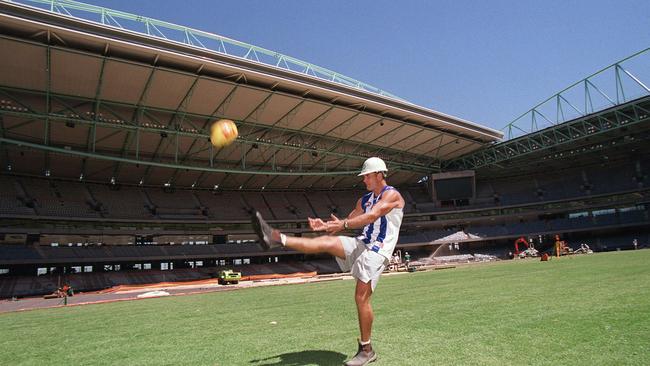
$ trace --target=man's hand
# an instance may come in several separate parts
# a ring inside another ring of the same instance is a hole
[[[323,231],[327,230],[327,225],[322,219],[318,218],[310,218],[308,217],[309,224],[311,229],[314,231]]]
[[[332,234],[342,231],[344,228],[344,221],[340,220],[339,218],[332,214],[331,215],[331,220],[326,222],[327,229],[326,227],[326,229],[327,233]]]

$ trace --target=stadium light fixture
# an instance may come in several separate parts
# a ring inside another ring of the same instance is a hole
[[[115,177],[111,177],[110,182],[111,185],[115,185],[116,184],[116,180]]]
[[[12,171],[12,165],[11,164],[7,164],[7,169],[8,171]]]
[[[50,169],[46,169],[44,173],[44,174],[46,177],[50,177],[51,173]]]

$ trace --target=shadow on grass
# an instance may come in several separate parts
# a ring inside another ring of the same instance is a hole
[[[338,352],[319,350],[308,350],[305,351],[281,354],[260,359],[252,360],[249,362],[255,366],[291,366],[308,365],[325,366],[342,365],[347,356]]]

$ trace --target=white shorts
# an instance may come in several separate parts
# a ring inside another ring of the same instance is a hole
[[[353,277],[365,283],[371,282],[371,286],[373,293],[375,289],[380,276],[389,261],[382,255],[376,252],[369,250],[363,242],[354,237],[338,236],[341,242],[345,253],[345,259],[335,257],[342,271],[351,273]]]

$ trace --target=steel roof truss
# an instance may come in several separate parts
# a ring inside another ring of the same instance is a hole
[[[242,119],[244,120],[248,120],[254,115],[256,116],[255,119],[257,121],[259,117],[259,115],[257,111],[261,108],[263,111],[271,98],[275,92],[271,92],[256,106]],[[216,159],[222,150],[223,149],[218,149],[214,157]],[[266,130],[262,136],[263,137],[269,130]],[[244,153],[245,154],[249,152]]]
[[[182,120],[185,115],[181,115],[181,122],[177,122],[177,118],[182,109],[184,111],[187,104],[191,98],[194,89],[200,77],[197,74],[192,84],[188,89],[185,95],[168,121],[165,125],[167,129],[173,128],[174,131],[180,131],[180,127],[182,126]],[[164,142],[163,140],[167,140],[167,145],[169,145],[171,139],[166,139],[161,136],[161,137],[153,154],[151,160],[155,160]],[[178,135],[177,132],[174,136],[174,163],[178,165]],[[151,166],[147,166],[143,175],[143,179],[147,179],[151,171]],[[130,136],[128,133],[122,148],[126,148],[126,143]],[[149,90],[149,84],[145,89]],[[143,96],[145,95],[146,91],[143,91]]]
[[[136,105],[131,121],[136,121],[134,122],[140,126],[144,111],[144,101],[147,95],[151,85],[155,71],[157,70],[157,66],[152,66],[146,82],[142,92]],[[154,63],[158,60],[156,59]]]
[[[97,84],[95,94],[95,100],[93,114],[93,121],[97,121],[98,118],[101,101],[99,97],[101,92],[101,89],[103,82],[105,66],[107,59],[107,54],[109,45],[107,43],[104,54],[101,64],[100,69],[100,73]],[[94,142],[96,137],[96,123],[93,123],[89,129],[87,134],[86,141],[87,151],[95,151],[95,146]]]
[[[316,121],[321,121],[325,119],[329,115],[333,109],[331,106],[329,109],[322,113],[316,118],[311,121],[305,126],[300,130],[304,130],[308,125],[310,125]],[[343,144],[346,140],[340,139],[332,146],[325,151],[328,153],[335,150]],[[359,113],[354,114],[341,123],[343,124],[350,123],[361,114]],[[325,158],[325,155],[322,155],[311,167],[315,167],[321,160]],[[335,127],[324,133],[327,135],[337,128],[341,124],[337,124]],[[357,134],[355,133],[351,138],[352,137]],[[292,164],[295,160],[291,162]]]
[[[501,143],[450,162],[448,166],[453,164],[460,169],[475,169],[482,166],[493,164],[535,151],[548,149],[593,135],[599,135],[608,131],[632,124],[636,124],[647,120],[650,112],[641,105],[650,98],[646,98],[628,105],[623,105],[614,110],[603,111],[597,115],[584,117],[561,125]],[[495,160],[482,159],[489,150]]]
[[[23,108],[27,110],[27,112],[32,113],[38,113],[29,106],[21,102],[20,99],[15,97],[9,93],[5,90],[0,88],[0,93],[2,93],[2,94],[13,102],[19,105]]]
[[[271,129],[282,132],[297,132],[297,130],[290,129],[278,126],[274,127],[266,125],[262,125],[248,121],[238,121],[243,124],[256,126],[267,130]],[[308,137],[316,139],[322,138],[330,140],[330,142],[339,142],[344,143],[350,141],[348,140],[320,134],[301,132]],[[157,111],[165,113],[173,113],[172,111],[160,108],[148,108],[140,106],[140,110],[144,112],[151,111]],[[104,101],[102,104],[102,108],[106,108],[108,105],[125,106],[133,107],[133,105],[123,103],[109,102]],[[188,116],[199,118],[206,118],[206,115],[200,115],[187,113]],[[163,130],[160,132],[165,132],[170,134],[175,133],[187,133],[182,131],[177,131]],[[377,148],[376,146],[370,146],[367,148],[371,151]],[[362,159],[365,157],[359,156],[350,156],[358,159]],[[79,98],[77,99],[90,101],[92,99],[83,98]],[[28,91],[37,94],[43,94],[39,92]],[[16,88],[5,88],[12,90]],[[389,153],[400,153],[392,151]],[[52,118],[51,114],[48,118]],[[143,97],[145,93],[143,92]]]

